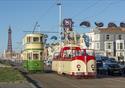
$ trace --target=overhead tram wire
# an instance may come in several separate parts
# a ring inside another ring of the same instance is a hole
[[[109,10],[109,7],[113,6],[115,4],[121,3],[119,2],[121,1],[117,2],[111,1],[113,2],[109,3],[109,5],[108,5],[103,9],[94,16],[92,17],[94,18],[98,18],[100,14],[101,16],[108,8]]]
[[[92,18],[96,17],[101,14],[104,12],[104,10],[105,12],[107,8],[111,6],[110,5],[112,5],[113,2],[110,2],[112,3],[108,3],[110,4],[105,7],[106,8],[104,8],[99,12],[95,15],[89,16],[84,18],[83,20],[88,18]],[[101,13],[101,12],[102,12],[102,13]]]
[[[54,7],[55,5],[56,7],[55,3],[51,4],[42,14],[43,15],[40,15],[37,19],[37,23],[36,21],[35,25],[33,29],[33,34],[35,32],[36,28],[38,25],[39,19],[43,19],[41,20],[43,21],[45,17],[45,15],[46,17],[49,13]],[[43,18],[41,18],[41,17],[42,17]],[[25,30],[25,32],[26,32],[26,31]],[[28,31],[27,30],[27,32],[28,32]]]
[[[38,23],[40,18],[41,20],[42,18],[42,22],[44,20],[45,16],[46,16],[50,13],[48,12],[52,12],[50,11],[55,7],[56,7],[55,3],[53,3],[40,15],[37,19]]]
[[[40,26],[37,21],[34,26],[33,31],[23,31],[23,32],[36,33],[60,33],[56,31],[34,31],[38,28],[40,28]]]
[[[80,20],[85,20],[89,18],[90,21],[90,18],[95,18],[104,13],[110,6],[115,4],[116,3],[118,2],[113,3],[115,2],[113,1],[108,4],[108,5],[95,15],[90,16],[86,17],[83,19]]]
[[[52,10],[55,5],[54,3],[49,7],[48,7],[46,11],[40,16],[40,18],[42,17],[46,17],[44,16],[48,15],[48,13]]]
[[[82,12],[86,13],[84,12],[89,10],[87,9],[89,9],[97,5],[99,1],[95,2],[94,4],[92,4],[85,8],[80,11],[73,16],[72,17],[74,18],[80,15],[83,15]]]
[[[99,14],[98,12],[98,16],[96,15],[95,19],[97,17],[100,15],[101,15],[108,9],[115,4],[117,4],[121,2],[122,1],[116,2],[118,1],[111,1],[113,2],[109,3],[109,5],[102,10],[101,10]]]
[[[23,31],[23,32],[36,33],[41,33],[39,32],[44,33],[58,33],[60,32],[54,31],[34,31],[38,28],[40,28],[40,26],[37,21],[34,26],[33,31]]]

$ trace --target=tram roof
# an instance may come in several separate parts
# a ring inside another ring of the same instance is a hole
[[[27,35],[26,33],[24,37],[31,36],[43,36],[45,34],[39,33],[27,33]]]
[[[68,49],[75,50],[81,50],[81,48],[77,46],[66,46],[61,49],[66,50],[70,50]]]

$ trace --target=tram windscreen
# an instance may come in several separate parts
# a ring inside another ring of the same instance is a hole
[[[94,50],[86,50],[86,54],[92,56],[96,55],[94,54]]]
[[[81,50],[65,50],[64,53],[64,57],[69,58],[71,58],[77,56],[81,56],[82,55]]]

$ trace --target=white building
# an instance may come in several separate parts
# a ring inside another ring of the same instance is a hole
[[[116,27],[118,28],[112,27],[108,27],[110,28],[97,28],[92,31],[88,33],[85,34],[88,35],[90,39],[90,44],[89,49],[93,49],[95,50],[97,54],[102,54],[108,56],[118,57],[123,56],[125,57],[125,28]]]

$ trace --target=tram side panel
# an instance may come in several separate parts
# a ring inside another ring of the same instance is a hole
[[[71,61],[62,61],[62,67],[61,65],[62,69],[61,68],[62,72],[62,73],[66,74],[70,74],[71,68]]]
[[[35,71],[39,70],[41,71],[42,69],[43,71],[43,61],[35,60],[29,60],[28,62],[29,66],[28,64],[29,67],[29,70],[37,70]]]
[[[84,76],[87,71],[86,68],[86,64],[81,60],[74,60],[72,61],[53,61],[52,64],[52,70],[58,73],[59,74],[65,74],[73,76]]]
[[[57,72],[59,67],[59,61],[53,60],[52,63],[52,71],[53,71]]]
[[[52,64],[52,70],[60,74],[69,74],[70,72],[71,66],[70,65],[71,61],[53,61]]]

